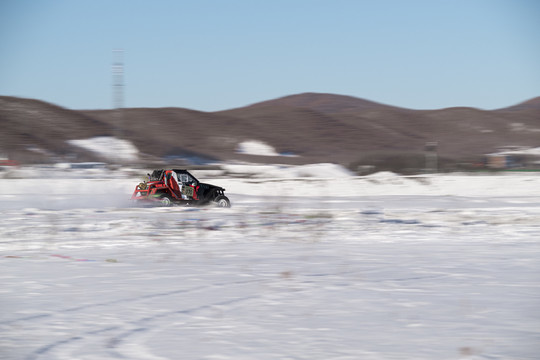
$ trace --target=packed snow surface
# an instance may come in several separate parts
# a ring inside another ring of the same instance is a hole
[[[69,140],[68,143],[75,146],[83,148],[105,158],[112,160],[125,161],[135,161],[138,157],[138,149],[129,141],[112,137],[102,136],[104,137],[96,137],[87,139]]]
[[[228,178],[206,177],[193,171],[202,180],[226,187],[233,208],[133,208],[127,200],[140,177],[99,178],[94,171],[90,176],[35,177],[0,180],[0,354],[7,359],[355,359],[537,359],[540,352],[540,177],[535,175],[495,176],[439,175],[404,177],[386,172],[365,177],[315,178]]]

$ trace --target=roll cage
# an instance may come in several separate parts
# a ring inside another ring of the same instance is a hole
[[[137,186],[131,198],[132,200],[153,202],[158,201],[164,203],[177,203],[186,205],[197,204],[202,205],[214,202],[219,202],[225,197],[227,208],[231,205],[224,193],[225,189],[211,184],[202,183],[193,175],[188,171],[184,169],[160,169],[154,171],[148,175],[149,180],[141,183]]]

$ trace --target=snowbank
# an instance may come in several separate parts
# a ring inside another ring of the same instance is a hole
[[[500,152],[497,154],[504,155],[525,155],[540,156],[540,147],[536,147],[538,148],[531,148],[519,150],[505,151]]]
[[[138,158],[138,149],[129,141],[112,137],[94,137],[94,138],[75,140],[69,140],[68,143],[95,153],[103,157],[111,160],[128,161],[136,161]]]
[[[501,175],[485,176],[463,175],[428,175],[424,176],[366,177],[314,178],[279,178],[229,179],[219,179],[219,184],[231,192],[242,194],[256,195],[271,194],[285,196],[320,196],[324,197],[333,196],[338,197],[400,195],[405,196],[453,196],[484,197],[511,196],[540,196],[540,174],[538,175]]]
[[[303,178],[307,177],[312,178],[336,178],[353,176],[354,174],[342,166],[335,164],[324,163],[320,164],[315,164],[295,166],[281,165],[238,164],[229,164],[221,166],[228,173],[234,175],[243,175],[247,177],[268,178]]]
[[[239,153],[251,155],[268,156],[280,156],[273,147],[261,141],[251,140],[249,141],[245,141],[238,144],[237,148],[237,152]]]

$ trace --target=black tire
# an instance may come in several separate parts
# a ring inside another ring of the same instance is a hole
[[[159,198],[160,205],[164,207],[168,207],[172,206],[172,202],[171,198],[167,195],[164,195]]]
[[[231,206],[230,201],[226,196],[222,195],[218,196],[213,200],[213,203],[217,206],[215,207],[230,208]]]

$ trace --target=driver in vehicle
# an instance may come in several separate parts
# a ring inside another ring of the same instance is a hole
[[[189,194],[185,194],[184,187],[185,180],[183,174],[179,176],[175,171],[172,171],[172,177],[176,183],[176,188],[174,185],[173,187],[181,197],[184,200],[190,200]]]

